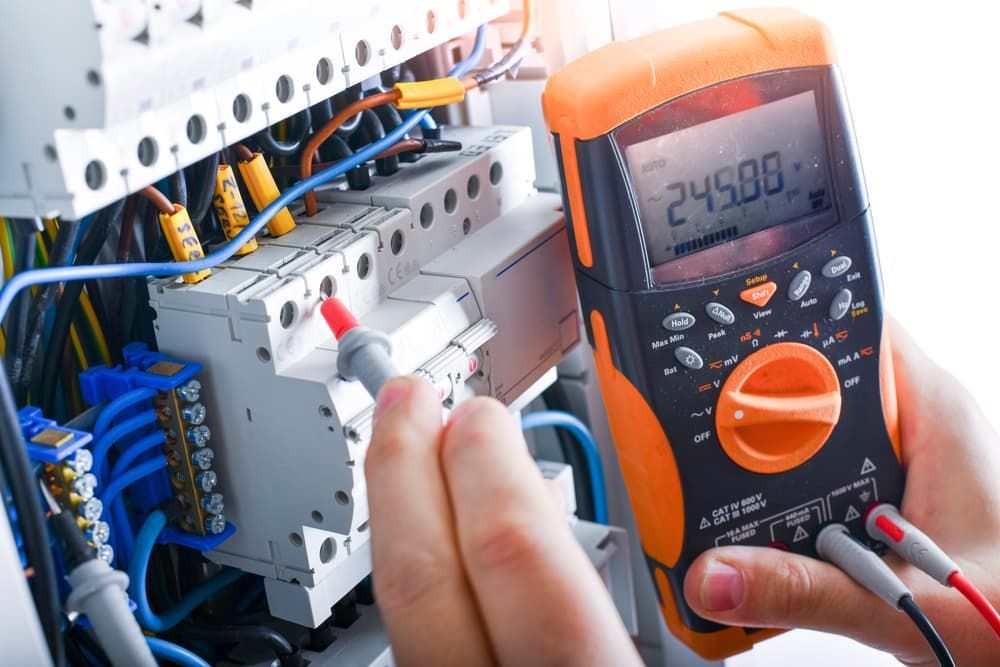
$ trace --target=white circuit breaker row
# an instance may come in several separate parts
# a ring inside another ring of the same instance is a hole
[[[509,0],[383,0],[353,3],[307,0],[90,0],[64,3],[13,2],[1,11],[5,37],[0,42],[0,145],[5,159],[0,162],[0,215],[79,218],[216,151],[295,114],[310,105],[459,36],[472,34],[476,27],[509,11]]]
[[[191,285],[171,280],[153,281],[150,290],[158,345],[161,352],[205,363],[203,401],[215,417],[211,445],[227,502],[226,514],[238,531],[208,558],[264,577],[271,614],[313,628],[329,618],[330,608],[371,571],[363,464],[371,422],[371,400],[359,383],[343,381],[336,373],[337,344],[317,310],[323,297],[336,294],[366,325],[388,334],[394,345],[394,360],[401,371],[428,376],[439,388],[447,406],[473,394],[492,395],[517,408],[554,379],[554,367],[579,340],[579,316],[565,226],[558,196],[534,192],[530,130],[512,127],[460,128],[446,131],[445,137],[462,142],[462,152],[428,155],[361,192],[330,189],[320,193],[321,212],[311,218],[297,213],[298,227],[281,237],[261,240],[259,251],[227,262],[203,282]]]

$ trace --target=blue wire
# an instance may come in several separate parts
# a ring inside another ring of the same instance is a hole
[[[196,654],[181,646],[158,638],[150,637],[146,637],[146,641],[151,651],[156,658],[167,660],[183,667],[210,667],[209,663]]]
[[[590,431],[583,422],[571,414],[560,411],[547,410],[529,413],[522,416],[521,429],[525,431],[543,427],[552,427],[565,429],[573,435],[583,451],[586,459],[594,504],[595,522],[606,525],[608,521],[608,512],[603,465],[598,447]]]
[[[144,477],[154,473],[157,471],[167,467],[168,463],[165,457],[158,457],[144,463],[140,464],[116,478],[112,479],[105,489],[101,499],[105,507],[110,507],[115,499],[126,487]]]
[[[428,113],[422,117],[420,124],[423,129],[428,130],[434,130],[438,129],[438,125],[432,115]]]
[[[205,581],[185,595],[177,604],[163,614],[156,614],[150,607],[146,590],[146,578],[151,553],[159,535],[167,524],[166,514],[160,510],[154,510],[145,521],[136,538],[135,553],[129,565],[130,592],[137,605],[136,615],[141,627],[154,632],[164,632],[174,627],[210,598],[243,576],[243,572],[236,569],[226,569]]]
[[[158,448],[158,446],[165,442],[166,436],[163,430],[158,430],[145,436],[129,446],[121,455],[115,463],[112,469],[109,479],[113,480],[125,473],[125,472],[137,458],[150,451]]]
[[[169,276],[197,272],[211,268],[230,258],[240,248],[248,242],[280,211],[308,192],[340,176],[357,166],[372,159],[386,149],[403,139],[422,119],[429,111],[425,109],[411,115],[382,139],[359,150],[353,155],[295,184],[284,191],[235,237],[213,252],[200,259],[180,262],[141,262],[122,264],[77,265],[28,270],[14,274],[0,289],[0,321],[4,320],[13,300],[20,291],[31,286],[66,281],[155,276]],[[481,57],[485,49],[485,27],[481,26],[477,31],[475,45],[469,57],[455,66],[448,76],[460,77],[469,71]]]
[[[93,448],[93,466],[92,470],[99,479],[104,475],[105,460],[111,447],[128,435],[146,426],[155,424],[157,419],[155,412],[151,409],[122,421],[107,431],[96,443]]]
[[[108,403],[102,410],[95,423],[92,433],[95,440],[99,440],[118,416],[124,411],[138,403],[151,398],[155,395],[155,391],[148,388],[140,388],[125,393]]]

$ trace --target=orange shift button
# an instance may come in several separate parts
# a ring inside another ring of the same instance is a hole
[[[743,290],[740,294],[740,298],[744,301],[761,308],[765,306],[777,291],[777,287],[776,283],[772,281]]]

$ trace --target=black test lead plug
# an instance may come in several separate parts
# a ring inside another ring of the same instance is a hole
[[[969,601],[987,621],[995,633],[1000,637],[1000,614],[986,598],[962,573],[958,565],[927,535],[903,517],[895,506],[884,503],[870,507],[865,516],[866,531],[871,538],[885,544],[904,560],[921,570],[946,587],[953,587],[965,596]]]
[[[129,579],[125,573],[111,568],[108,563],[96,557],[71,513],[64,512],[45,484],[39,483],[50,510],[49,522],[64,556],[68,582],[72,589],[65,603],[66,610],[84,615],[88,618],[102,648],[113,665],[127,665],[139,667],[156,667],[157,663],[129,606],[127,594]]]
[[[942,667],[954,667],[955,663],[939,634],[917,605],[909,589],[879,556],[855,539],[843,524],[831,524],[821,530],[817,537],[816,550],[822,558],[838,567],[858,583],[885,601],[891,606],[907,614],[924,637]]]

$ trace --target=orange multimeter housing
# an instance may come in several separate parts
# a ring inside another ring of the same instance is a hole
[[[816,557],[814,538],[823,523],[841,522],[866,543],[861,516],[874,501],[900,502],[903,487],[891,356],[884,326],[881,285],[871,218],[849,114],[829,35],[822,23],[787,8],[733,12],[598,50],[567,66],[548,81],[542,104],[559,158],[581,302],[619,460],[664,618],[674,634],[704,657],[717,659],[739,652],[780,631],[720,626],[697,616],[683,600],[683,578],[694,558],[711,547],[735,544],[777,547]]]

